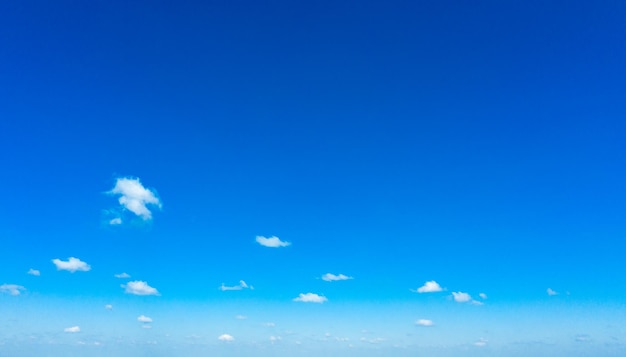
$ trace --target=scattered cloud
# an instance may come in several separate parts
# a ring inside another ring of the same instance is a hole
[[[231,342],[235,340],[233,336],[228,334],[223,334],[218,337],[218,340],[222,341]]]
[[[4,285],[0,285],[0,293],[7,293],[13,296],[17,296],[21,294],[21,291],[26,291],[25,287],[19,285],[11,284],[2,284]]]
[[[91,270],[91,266],[85,262],[84,262],[79,259],[74,257],[70,257],[67,261],[63,261],[59,259],[53,259],[52,261],[55,265],[58,271],[65,270],[73,273],[77,271],[83,271],[85,272]]]
[[[484,303],[480,301],[474,300],[473,299],[470,303],[473,305],[481,306],[485,304]]]
[[[147,324],[143,324],[141,327],[145,329],[151,329],[152,327],[152,325]]]
[[[109,221],[109,225],[119,225],[123,223],[122,219],[119,217],[115,217],[117,218],[114,218]]]
[[[145,323],[149,323],[153,322],[152,318],[148,317],[144,315],[141,315],[136,319],[140,322]]]
[[[281,241],[278,237],[274,236],[267,238],[263,236],[257,236],[256,238],[256,242],[263,246],[272,248],[276,248],[290,246],[291,242]]]
[[[433,326],[434,324],[432,320],[424,319],[420,319],[416,321],[415,324],[420,326],[424,326],[428,327],[429,326]]]
[[[479,340],[473,343],[475,347],[476,346],[478,347],[482,347],[486,346],[488,341],[486,339],[482,338],[479,339]]]
[[[278,341],[282,340],[283,339],[279,336],[270,336],[269,339],[270,340],[272,344]]]
[[[236,314],[235,319],[242,320],[248,319],[247,318],[247,316],[241,315],[237,315]]]
[[[460,292],[452,292],[452,295],[454,299],[454,301],[461,303],[467,302],[471,301],[471,297],[468,293]]]
[[[589,335],[585,334],[580,334],[576,336],[575,339],[576,342],[589,342],[591,341],[591,337]]]
[[[557,294],[559,293],[554,290],[550,288],[548,288],[547,290],[547,294],[550,296],[552,296],[559,295]]]
[[[437,282],[433,280],[434,281],[428,281],[422,286],[415,290],[411,290],[411,291],[419,293],[425,293],[440,292],[444,290]]]
[[[158,290],[148,285],[148,283],[144,281],[131,281],[126,284],[122,284],[121,287],[125,288],[125,293],[136,295],[160,295]]]
[[[41,274],[39,270],[33,269],[32,268],[27,271],[27,274],[35,276],[40,276]]]
[[[275,323],[271,322],[267,322],[262,324],[264,325],[262,326],[269,327],[273,327],[271,328],[275,327]]]
[[[298,297],[293,299],[293,301],[300,302],[323,303],[329,300],[325,297],[314,293],[305,293],[307,294],[300,293]]]
[[[487,299],[488,297],[485,293],[481,293],[480,292],[479,297],[483,299]]]
[[[381,343],[385,341],[385,339],[381,338],[374,338],[368,339],[364,337],[363,337],[359,339],[361,340],[359,341],[366,342],[372,344],[376,344]]]
[[[132,277],[128,274],[124,272],[120,274],[115,274],[114,277],[117,278],[123,279]]]
[[[80,327],[78,326],[72,326],[74,327],[69,327],[64,329],[64,332],[69,333],[75,333],[80,332]]]
[[[113,310],[113,305],[109,304],[107,304],[103,307],[107,310]]]
[[[322,275],[322,280],[329,282],[336,281],[349,280],[354,278],[343,274],[336,275],[329,273]]]
[[[225,286],[222,282],[222,284],[219,288],[219,290],[224,291],[236,291],[244,289],[249,289],[254,290],[254,287],[248,285],[245,281],[241,280],[240,280],[239,284],[234,286]]]
[[[115,187],[108,194],[120,195],[119,202],[126,210],[130,211],[144,220],[148,220],[152,219],[152,212],[148,209],[147,205],[155,206],[161,208],[162,204],[154,192],[144,187],[138,178],[132,178],[127,177],[123,178],[117,178]],[[110,223],[114,221],[114,218]]]

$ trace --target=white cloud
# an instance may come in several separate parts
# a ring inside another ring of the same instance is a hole
[[[482,347],[486,346],[488,341],[486,339],[482,338],[480,339],[478,339],[480,340],[473,343],[473,344],[478,347]]]
[[[79,259],[74,257],[70,257],[67,261],[63,261],[59,259],[53,259],[52,261],[55,265],[58,270],[66,270],[73,273],[77,271],[83,271],[85,272],[91,270],[91,266],[85,262],[84,262]]]
[[[329,273],[322,275],[322,280],[329,282],[336,281],[349,280],[354,278],[343,274],[336,275]]]
[[[421,326],[433,326],[434,324],[432,320],[424,319],[420,319],[416,321],[415,324]]]
[[[293,301],[300,302],[323,303],[329,300],[325,297],[314,293],[305,293],[307,294],[300,293],[298,297],[293,299]]]
[[[13,296],[17,296],[21,294],[21,291],[26,291],[25,287],[19,285],[11,284],[2,284],[4,285],[0,285],[0,292],[3,293],[7,293]]]
[[[480,301],[474,300],[473,299],[470,303],[473,305],[475,305],[479,306],[484,305],[484,303]]]
[[[143,324],[141,327],[145,329],[151,329],[152,327],[151,325],[147,324]]]
[[[471,300],[471,296],[467,293],[461,292],[452,292],[453,297],[455,301],[460,303],[467,302]]]
[[[40,276],[41,274],[39,270],[33,269],[32,268],[28,270],[27,274],[35,276]]]
[[[270,343],[274,343],[283,339],[279,336],[270,336],[269,339],[272,342]]]
[[[117,178],[115,187],[108,193],[116,195],[120,195],[119,203],[126,209],[145,220],[149,220],[152,219],[152,212],[147,207],[147,205],[152,205],[161,208],[162,204],[153,191],[147,189],[143,186],[138,178]]]
[[[115,274],[114,277],[122,279],[128,278],[132,277],[130,275],[124,272],[120,274]]]
[[[559,293],[554,290],[550,288],[548,288],[547,290],[547,294],[550,296],[552,296],[559,295],[557,294]]]
[[[113,305],[109,304],[107,304],[103,307],[107,310],[111,310],[113,309]]]
[[[480,292],[479,297],[483,299],[487,299],[488,297],[485,293],[481,293]]]
[[[254,289],[252,286],[248,286],[248,285],[245,281],[241,280],[240,280],[239,284],[234,286],[225,286],[223,283],[219,288],[219,290],[224,291],[236,291],[244,289],[249,289],[253,290]]]
[[[131,281],[126,284],[122,284],[121,287],[125,288],[125,292],[129,294],[140,295],[160,295],[160,293],[154,288],[148,285],[148,283],[144,281]]]
[[[381,338],[376,338],[368,339],[364,337],[363,337],[359,339],[361,340],[359,341],[366,342],[372,344],[376,344],[381,343],[385,341],[385,339]]]
[[[222,341],[231,342],[235,340],[233,336],[228,334],[223,334],[218,337],[218,340]]]
[[[424,285],[419,288],[415,290],[411,290],[411,291],[419,293],[426,293],[439,292],[443,291],[443,289],[437,282],[433,280],[434,281],[427,281]]]
[[[64,329],[64,332],[71,333],[75,333],[80,332],[80,327],[78,326],[72,326],[74,327],[69,327]]]
[[[109,225],[119,225],[123,223],[121,218],[117,217],[118,218],[114,218],[109,221]]]
[[[236,314],[235,319],[242,320],[248,319],[247,318],[247,316],[241,315],[237,315]]]
[[[145,323],[149,323],[153,322],[152,318],[148,317],[144,315],[141,315],[136,319],[140,322]]]
[[[257,236],[256,238],[256,242],[263,246],[272,248],[285,247],[291,245],[291,242],[281,241],[278,237],[274,236],[267,238],[263,236]]]

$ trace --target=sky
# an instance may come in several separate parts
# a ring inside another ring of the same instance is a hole
[[[51,356],[402,356],[618,356],[626,354],[626,279],[623,256],[626,249],[625,164],[626,104],[626,3],[567,1],[329,1],[272,1],[151,1],[0,2],[0,357]]]

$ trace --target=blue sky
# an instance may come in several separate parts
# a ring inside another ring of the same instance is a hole
[[[626,280],[622,258],[626,247],[624,163],[626,56],[625,5],[615,0],[593,4],[578,1],[390,2],[323,1],[312,4],[288,2],[40,2],[0,4],[0,243],[0,356],[171,356],[413,355],[452,356],[610,356],[626,354]]]

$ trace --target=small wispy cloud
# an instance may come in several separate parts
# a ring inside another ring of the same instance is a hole
[[[384,338],[372,338],[370,339],[363,337],[359,339],[361,340],[359,341],[373,344],[378,344],[383,342],[386,341]]]
[[[335,275],[330,273],[326,273],[320,278],[323,280],[329,282],[337,281],[350,280],[354,278],[343,274]]]
[[[123,222],[121,218],[119,217],[117,217],[110,220],[109,221],[109,225],[121,225]]]
[[[282,340],[282,337],[280,336],[270,336],[269,339],[272,344],[281,340]]]
[[[454,301],[461,303],[468,302],[472,300],[471,297],[468,293],[460,292],[452,292],[452,294]]]
[[[484,293],[479,293],[479,297],[484,300],[488,298],[488,296]]]
[[[107,310],[113,310],[113,305],[111,304],[107,304],[103,307]]]
[[[153,322],[153,319],[149,317],[144,315],[141,315],[136,319],[140,322],[145,323],[149,323]]]
[[[128,274],[124,272],[120,274],[115,274],[114,277],[117,278],[124,279],[132,277]]]
[[[325,297],[314,293],[300,293],[298,297],[294,298],[293,301],[297,302],[318,303],[323,303],[329,300]]]
[[[473,345],[478,347],[482,347],[486,346],[488,341],[486,339],[482,338],[479,339],[479,340],[473,343]]]
[[[59,259],[53,259],[52,262],[56,267],[58,271],[65,270],[73,273],[77,271],[81,271],[85,272],[91,270],[91,266],[85,262],[84,262],[79,259],[74,257],[70,257],[67,261],[63,261]]]
[[[245,289],[249,289],[254,290],[254,287],[248,285],[245,281],[241,280],[240,280],[239,284],[234,286],[225,286],[222,282],[222,284],[219,288],[219,290],[224,291],[236,291]]]
[[[275,323],[273,322],[265,322],[267,323],[263,323],[263,326],[272,328],[275,327]]]
[[[69,327],[64,329],[64,332],[69,333],[76,333],[80,332],[80,327],[78,326],[72,326],[74,327]]]
[[[148,324],[144,324],[140,326],[144,329],[151,329],[152,327],[152,325]]]
[[[218,335],[218,340],[227,342],[231,342],[235,340],[235,339],[232,335],[228,334],[223,334],[219,336]]]
[[[33,269],[32,268],[28,270],[26,274],[36,276],[40,276],[41,274],[41,272],[39,270]]]
[[[427,293],[440,292],[444,290],[436,281],[432,280],[433,281],[428,281],[422,286],[415,290],[411,289],[411,291],[419,293]]]
[[[126,284],[122,284],[121,287],[125,288],[125,293],[136,295],[140,295],[144,296],[149,295],[160,295],[157,289],[149,286],[147,282],[143,281],[131,281]]]
[[[427,327],[432,326],[434,325],[433,321],[428,319],[420,319],[415,322],[416,325],[423,326]]]
[[[118,200],[120,205],[125,209],[140,217],[144,220],[148,220],[152,219],[152,212],[148,209],[148,205],[156,207],[160,209],[162,207],[162,203],[154,191],[145,188],[141,183],[139,178],[122,177],[116,179],[116,183],[113,189],[107,193],[120,196]],[[109,222],[112,224],[115,219],[115,218]],[[120,218],[118,223],[122,223]]]
[[[549,296],[553,296],[558,295],[558,292],[550,288],[549,287],[546,291]]]
[[[248,319],[247,318],[247,316],[243,315],[237,315],[236,314],[235,319],[242,320]]]
[[[2,284],[4,285],[0,285],[0,292],[2,293],[6,293],[13,296],[17,296],[21,294],[21,292],[26,290],[26,288],[20,285],[12,284]]]
[[[256,238],[256,242],[263,246],[273,248],[286,247],[291,245],[291,243],[289,242],[280,240],[278,237],[274,236],[267,238],[263,236],[257,236]]]

